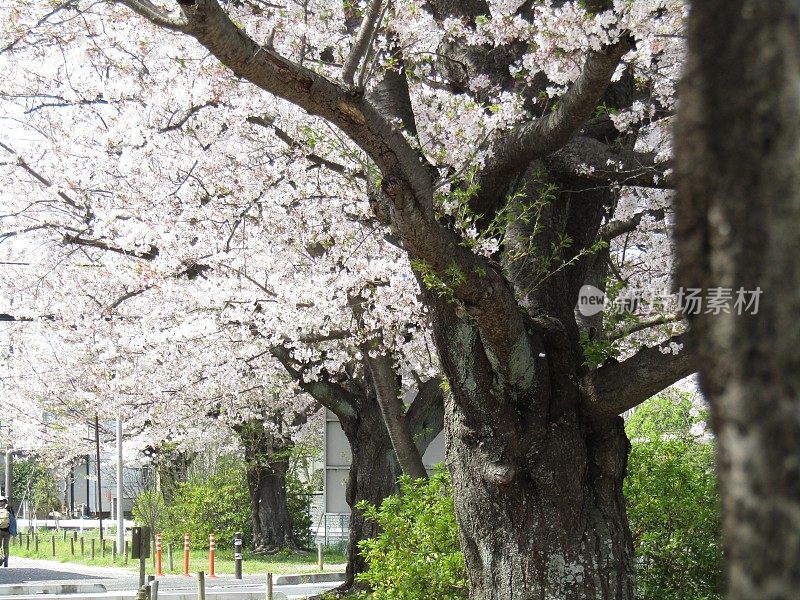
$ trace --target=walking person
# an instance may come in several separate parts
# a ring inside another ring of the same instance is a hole
[[[16,515],[7,498],[0,495],[0,547],[2,550],[2,559],[3,567],[7,569],[9,562],[9,554],[10,540],[12,535],[16,535],[17,531]]]

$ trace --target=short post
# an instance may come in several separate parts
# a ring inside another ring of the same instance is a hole
[[[189,570],[189,562],[190,540],[190,533],[185,533],[184,538],[184,577],[190,577]]]
[[[205,575],[203,571],[198,571],[198,600],[205,600],[206,595],[205,592]]]
[[[69,542],[70,540],[70,548],[71,556],[75,557],[75,546],[74,541],[75,541],[73,537],[70,537]]]
[[[52,534],[51,541],[52,553],[52,557],[56,557],[56,536]]]
[[[129,541],[125,539],[124,548],[124,563],[128,563],[129,549]]]
[[[273,600],[273,573],[266,573],[266,600]]]
[[[84,559],[85,557],[85,540],[83,536],[81,536],[80,539],[80,550],[81,558]]]
[[[101,558],[105,558],[106,550],[106,538],[104,538],[101,542]]]
[[[146,560],[149,556],[150,552],[150,542],[151,532],[148,527],[134,527],[132,530],[132,558],[139,558],[139,587],[145,586]]]
[[[150,585],[151,595],[151,600],[158,600],[158,594],[159,582],[158,580],[154,580],[148,585]]]
[[[26,551],[29,550],[30,550],[30,546],[31,534],[29,533],[27,534],[26,535]]]
[[[156,559],[156,576],[163,576],[162,565],[162,539],[160,533],[155,533],[156,541],[156,553],[155,551]]]
[[[116,563],[118,551],[117,546],[117,542],[115,539],[112,544],[112,562]]]
[[[172,572],[174,571],[173,548],[173,543],[169,541],[168,546],[168,563],[169,571]]]
[[[34,552],[37,553],[38,553],[39,549],[39,538],[38,533],[36,534],[34,534]]]
[[[94,538],[91,538],[90,543],[90,552],[91,560],[95,560],[95,550],[96,546]]]
[[[67,531],[65,528],[63,531],[63,541],[66,542],[67,538]]]
[[[137,593],[135,600],[150,600],[150,590],[145,586],[140,586],[139,590]]]
[[[209,578],[215,578],[215,534],[211,533],[209,536]]]
[[[234,549],[235,571],[235,579],[242,579],[242,532],[236,532],[234,539]]]
[[[319,571],[323,571],[324,567],[323,556],[323,544],[318,542],[317,547],[318,551],[317,556],[317,561],[318,569]]]

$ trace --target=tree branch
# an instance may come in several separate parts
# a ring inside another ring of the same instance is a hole
[[[666,215],[666,208],[657,209],[642,211],[633,215],[627,219],[617,220],[613,220],[609,222],[600,229],[599,238],[608,241],[620,236],[635,231],[645,216],[650,216],[657,220],[663,220]]]
[[[395,370],[391,356],[383,352],[376,357],[370,356],[369,347],[364,347],[362,351],[371,374],[381,412],[398,461],[404,473],[416,479],[428,477],[419,451],[413,440],[403,401],[400,396],[401,388],[400,378]]]
[[[96,248],[109,251],[127,256],[150,261],[154,260],[159,254],[159,250],[156,246],[148,245],[145,250],[140,250],[129,251],[112,245],[106,242],[84,238],[79,235],[64,234],[63,241],[66,244],[70,244]]]
[[[614,184],[661,189],[672,189],[674,185],[669,163],[656,163],[654,154],[629,151],[613,151],[608,145],[589,137],[577,136],[545,161],[549,170],[555,173],[577,176],[586,180],[603,184]]]
[[[688,333],[683,333],[667,340],[657,346],[644,348],[633,356],[622,362],[610,362],[585,376],[581,382],[582,395],[585,399],[584,410],[593,420],[601,420],[616,416],[638,405],[670,385],[694,373],[697,368],[692,351],[687,347]],[[662,350],[668,348],[673,343],[680,344],[684,347],[676,354]]]
[[[170,30],[184,32],[187,22],[183,19],[175,18],[166,13],[148,0],[116,0],[127,6],[132,10],[160,26]]]
[[[279,361],[287,372],[303,390],[324,406],[336,414],[340,421],[347,419],[353,419],[357,417],[356,408],[357,403],[353,394],[340,385],[328,380],[305,381],[295,362],[291,357],[288,349],[280,344],[270,348],[269,353]]]
[[[246,119],[249,123],[268,129],[272,130],[275,135],[290,148],[301,147],[300,143],[274,124],[274,120],[260,116],[251,116]],[[349,174],[356,179],[366,180],[366,176],[362,173],[349,171],[344,165],[332,161],[314,153],[304,155],[307,160],[319,166],[323,166],[334,172],[341,174]]]
[[[187,20],[185,31],[204,46],[236,75],[270,93],[287,100],[312,114],[320,116],[338,127],[372,158],[383,173],[400,177],[402,184],[413,196],[427,204],[424,209],[432,214],[433,185],[429,174],[420,161],[420,154],[408,143],[400,132],[357,92],[345,89],[317,73],[281,56],[269,47],[257,43],[245,31],[234,24],[216,0],[179,0],[179,4]]]
[[[599,51],[591,51],[586,58],[580,74],[567,91],[559,100],[557,108],[546,116],[523,124],[504,136],[492,147],[493,155],[479,176],[480,192],[473,201],[472,206],[475,213],[487,215],[494,213],[497,201],[503,197],[502,190],[535,159],[543,158],[564,146],[581,127],[592,113],[611,79],[622,57],[632,46],[628,39],[624,39]]]
[[[644,319],[628,325],[616,332],[612,332],[606,336],[606,340],[611,341],[619,340],[632,334],[638,332],[657,326],[679,322],[683,319],[683,315],[677,314],[672,315],[659,315],[648,319]]]
[[[371,45],[380,20],[383,13],[383,0],[371,0],[368,5],[353,47],[343,67],[341,76],[343,81],[351,86],[354,82],[354,75],[361,61],[367,54]]]

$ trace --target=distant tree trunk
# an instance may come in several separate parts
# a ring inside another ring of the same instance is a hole
[[[195,457],[195,453],[175,450],[166,450],[156,449],[157,454],[156,465],[156,486],[162,495],[167,505],[170,505],[173,501],[176,489],[178,484],[187,481],[189,469]]]
[[[347,567],[344,588],[353,587],[355,575],[367,570],[367,566],[357,546],[359,541],[373,537],[379,533],[378,525],[364,518],[363,514],[355,505],[364,500],[374,505],[380,504],[385,498],[397,491],[396,481],[401,472],[377,401],[366,399],[359,408],[357,416],[353,418],[344,418],[340,420],[351,449],[352,458],[346,492],[346,500],[351,509]]]
[[[299,547],[293,533],[292,520],[288,510],[286,490],[286,477],[289,465],[288,458],[278,458],[266,461],[262,459],[247,462],[247,478],[250,495],[253,530],[253,547],[256,552],[272,552],[286,548],[298,551]]]
[[[289,466],[289,453],[293,445],[290,436],[269,430],[262,419],[253,419],[234,427],[244,447],[248,488],[251,504],[251,514],[253,530],[253,538],[252,547],[256,553],[273,553],[282,549],[301,550],[293,533],[292,522],[287,503],[286,488],[286,477]]]
[[[347,551],[348,557],[345,582],[339,587],[339,591],[349,590],[354,586],[356,574],[366,571],[367,566],[357,546],[359,541],[373,537],[379,532],[377,525],[364,519],[362,512],[354,507],[363,500],[377,506],[389,495],[397,491],[396,481],[401,472],[377,397],[377,387],[367,364],[362,364],[358,373],[336,381],[325,378],[307,383],[301,375],[302,364],[293,360],[284,346],[272,347],[272,354],[303,389],[337,417],[350,444],[352,459],[346,493],[346,500],[351,509],[349,538]],[[412,460],[420,463],[429,444],[443,429],[444,410],[440,379],[434,378],[422,384],[406,413],[406,427],[417,448],[406,451],[418,453]],[[391,364],[383,364],[391,370]]]
[[[735,600],[796,599],[800,585],[798,529],[800,525],[800,251],[800,4],[797,0],[693,2],[689,25],[689,60],[682,89],[676,143],[676,168],[678,173],[677,230],[679,269],[678,283],[685,288],[722,289],[732,294],[730,313],[692,315],[692,332],[699,351],[702,389],[710,401],[718,451],[717,458],[723,514],[723,538],[727,565],[728,597]],[[744,291],[745,305],[734,305],[740,289]],[[760,287],[758,311],[750,302]]]

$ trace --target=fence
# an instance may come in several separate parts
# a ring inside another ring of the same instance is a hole
[[[312,528],[312,533],[315,543],[321,543],[328,547],[344,552],[346,549],[349,536],[350,524],[350,513],[323,513],[317,522],[316,527]]]

